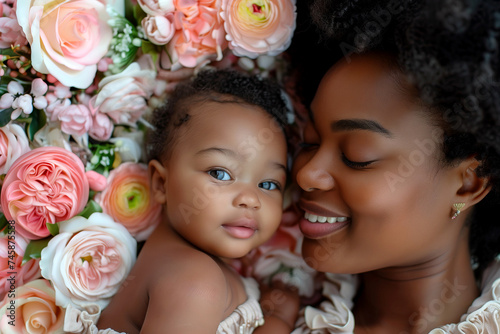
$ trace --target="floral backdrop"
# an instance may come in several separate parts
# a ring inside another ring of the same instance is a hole
[[[150,201],[143,137],[149,127],[148,116],[155,107],[165,102],[177,82],[193,75],[202,67],[232,68],[281,79],[287,65],[282,52],[288,48],[295,26],[295,0],[0,0],[0,183],[1,187],[0,244],[0,333],[47,333],[78,332],[78,329],[63,328],[67,308],[81,309],[95,303],[104,308],[126,279],[141,246],[159,222],[161,207]],[[265,283],[277,280],[296,286],[303,298],[311,298],[317,290],[316,274],[309,269],[300,257],[300,234],[293,225],[294,213],[290,208],[284,214],[282,226],[271,241],[231,264],[243,275],[252,276]],[[285,208],[289,207],[292,192],[288,190]]]

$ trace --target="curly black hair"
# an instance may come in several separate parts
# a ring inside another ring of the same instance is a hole
[[[165,104],[155,109],[151,116],[152,130],[148,131],[146,138],[146,151],[148,161],[153,159],[160,160],[167,158],[175,141],[177,131],[180,127],[188,122],[191,116],[192,109],[201,103],[208,101],[223,103],[242,103],[259,107],[278,123],[281,128],[285,133],[288,107],[281,88],[275,81],[255,75],[250,75],[234,70],[223,70],[207,69],[201,71],[193,78],[177,85],[173,93],[168,98]]]
[[[452,164],[472,156],[482,163],[477,172],[489,179],[492,190],[475,208],[470,218],[470,245],[472,257],[478,267],[478,274],[500,253],[500,224],[494,219],[500,204],[500,0],[383,0],[379,1],[365,0],[311,0],[308,4],[312,20],[320,34],[324,50],[330,51],[329,66],[344,57],[348,62],[353,53],[380,51],[391,53],[395,58],[395,64],[417,89],[418,99],[435,117],[444,131],[442,148],[444,164]],[[308,63],[309,68],[302,68],[311,79],[311,72],[324,72],[324,66],[320,68],[313,63]],[[299,45],[307,38],[298,35],[290,51],[300,55]],[[307,105],[312,99],[310,89],[302,98]],[[316,88],[319,80],[310,85]]]

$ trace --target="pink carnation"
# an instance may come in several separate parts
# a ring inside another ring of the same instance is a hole
[[[79,158],[73,153],[61,148],[49,146],[35,149],[18,158],[9,170],[4,180],[1,195],[1,205],[7,220],[14,220],[16,224],[16,232],[29,239],[40,239],[50,235],[46,225],[48,223],[52,224],[69,219],[83,210],[88,199],[89,187],[83,164]]]
[[[102,207],[104,212],[110,215],[116,221],[124,225],[131,234],[139,241],[145,240],[159,223],[161,216],[161,205],[153,200],[150,195],[150,190],[147,170],[147,166],[143,164],[131,163],[123,163],[117,168],[112,170],[108,178],[108,184],[106,188],[96,199]]]
[[[174,0],[176,11],[174,15],[174,24],[177,31],[168,46],[168,51],[171,56],[173,61],[171,65],[175,69],[180,68],[179,64],[185,67],[195,67],[208,59],[213,58],[221,59],[223,50],[227,48],[227,43],[224,37],[225,33],[220,13],[221,0]]]
[[[66,133],[71,135],[78,136],[82,136],[89,131],[92,125],[92,120],[91,116],[90,111],[85,105],[81,104],[72,104],[67,106],[65,105],[60,105],[55,107],[51,117],[53,121],[57,119],[61,122],[61,130]]]

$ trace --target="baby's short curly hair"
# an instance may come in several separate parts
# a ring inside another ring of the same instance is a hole
[[[480,268],[484,268],[500,251],[500,225],[495,219],[500,201],[500,6],[499,0],[382,0],[378,1],[364,0],[312,0],[310,4],[311,16],[328,48],[338,47],[344,57],[349,58],[350,53],[381,51],[391,53],[395,59],[394,64],[410,81],[417,90],[416,99],[425,106],[444,131],[442,147],[442,159],[444,164],[452,164],[472,156],[482,163],[477,172],[489,179],[493,189],[484,200],[477,204],[471,218],[471,234],[470,241],[472,256]]]
[[[151,118],[151,123],[154,129],[148,132],[146,142],[146,148],[148,161],[153,159],[160,160],[167,158],[175,142],[177,130],[190,119],[192,110],[200,103],[207,101],[212,101],[222,103],[241,103],[259,107],[278,123],[281,128],[285,131],[288,108],[280,86],[272,80],[255,75],[250,75],[234,70],[220,70],[209,69],[201,71],[190,80],[178,84],[174,91],[165,104],[154,111]]]

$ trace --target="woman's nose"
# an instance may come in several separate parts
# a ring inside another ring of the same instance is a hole
[[[335,182],[333,177],[324,167],[324,161],[323,163],[317,159],[315,155],[314,157],[301,167],[299,169],[296,174],[296,181],[299,186],[305,191],[310,192],[315,190],[328,191],[335,187]]]
[[[246,188],[241,189],[234,199],[232,204],[236,207],[254,209],[258,209],[261,207],[261,203],[259,199],[259,197],[256,191],[252,189],[248,189],[248,187],[244,187]]]

